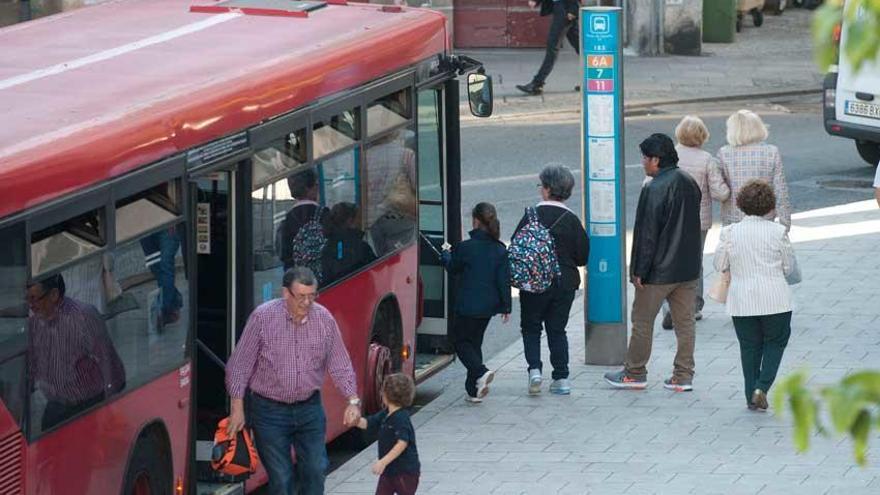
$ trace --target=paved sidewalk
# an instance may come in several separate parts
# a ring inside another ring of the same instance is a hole
[[[869,459],[873,466],[862,469],[854,465],[849,440],[816,438],[808,454],[796,455],[791,438],[790,416],[780,419],[771,414],[750,412],[745,408],[738,348],[731,322],[719,304],[709,301],[697,329],[695,392],[675,393],[662,389],[662,381],[670,373],[675,343],[673,334],[662,330],[657,322],[647,391],[610,390],[601,377],[609,368],[584,365],[583,303],[576,304],[569,327],[573,395],[528,397],[524,361],[519,342],[512,345],[487,364],[498,371],[487,401],[480,405],[465,404],[463,390],[453,386],[414,416],[423,471],[419,494],[540,494],[834,494],[859,495],[880,493],[880,435],[874,435]],[[880,361],[880,256],[880,214],[873,200],[796,214],[792,236],[805,281],[794,289],[798,306],[793,317],[793,332],[780,375],[808,366],[813,384],[829,383],[856,369],[874,366]],[[326,485],[329,494],[373,494],[376,481],[369,469],[377,454],[373,445],[331,474]],[[717,241],[718,227],[710,230],[709,251]],[[707,278],[712,277],[711,255],[706,255]]]
[[[749,18],[733,44],[704,44],[703,55],[697,57],[679,56],[644,57],[626,56],[624,63],[625,104],[630,108],[648,106],[660,102],[673,102],[698,98],[715,98],[798,91],[820,91],[823,78],[813,60],[810,29],[811,11],[790,8],[781,16],[766,15],[762,28],[753,28]],[[574,89],[580,82],[579,60],[570,46],[566,44],[546,84],[544,94],[536,97],[527,96],[516,89],[515,85],[530,82],[544,57],[544,49],[502,49],[458,50],[483,62],[494,83],[497,114],[520,113],[580,107],[579,95]]]

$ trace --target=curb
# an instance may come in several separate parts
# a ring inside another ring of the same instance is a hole
[[[809,88],[784,91],[767,92],[701,97],[691,98],[640,101],[630,104],[624,104],[624,117],[643,115],[653,107],[711,102],[748,100],[768,98],[773,98],[819,94],[823,92],[823,88]],[[533,111],[516,112],[504,114],[493,114],[494,118],[502,119],[539,118],[543,116],[558,116],[562,114],[580,114],[580,105],[575,106],[564,106],[553,109],[540,109]],[[482,120],[482,118],[471,116],[467,102],[460,104],[461,122]]]

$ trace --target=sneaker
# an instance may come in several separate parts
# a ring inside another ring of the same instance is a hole
[[[541,370],[537,369],[529,369],[529,376],[528,393],[531,395],[535,395],[541,393],[542,379]]]
[[[694,316],[696,321],[699,321],[703,319],[703,315],[702,315],[701,311],[696,311]]]
[[[672,320],[671,312],[665,312],[664,315],[662,322],[662,328],[666,330],[671,330],[674,328]]]
[[[604,375],[605,381],[612,386],[616,388],[631,389],[645,389],[647,385],[646,378],[635,378],[628,376],[625,370],[622,370],[617,372],[609,372]]]
[[[488,385],[494,380],[495,372],[491,370],[487,370],[481,377],[477,379],[476,385],[477,391],[477,397],[482,398],[489,394],[489,390]]]
[[[692,381],[690,380],[681,379],[674,377],[664,380],[664,388],[678,392],[687,392],[693,390]]]
[[[481,398],[468,395],[466,395],[464,400],[469,403],[476,404],[482,403],[483,401]]]
[[[752,402],[757,409],[762,410],[768,410],[768,402],[767,397],[765,392],[759,389],[755,389],[752,396]]]
[[[571,392],[571,388],[569,379],[565,378],[562,379],[554,380],[551,384],[549,389],[550,393],[558,395],[569,395]]]

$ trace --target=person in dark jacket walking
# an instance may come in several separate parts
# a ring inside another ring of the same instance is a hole
[[[377,258],[371,246],[363,239],[364,233],[356,227],[358,215],[358,210],[356,205],[346,202],[340,202],[333,206],[325,218],[324,228],[326,237],[326,242],[321,252],[321,265],[323,276],[323,283],[327,285],[372,262]]]
[[[548,228],[553,239],[555,251],[561,270],[561,277],[555,279],[549,289],[539,294],[520,290],[521,324],[525,357],[528,364],[529,383],[528,388],[529,394],[540,394],[542,382],[542,366],[540,347],[541,330],[546,330],[551,364],[553,368],[550,393],[565,395],[570,393],[568,344],[566,330],[570,311],[576,292],[580,285],[580,275],[578,267],[586,265],[589,257],[589,238],[578,217],[564,203],[571,195],[575,179],[567,167],[560,165],[547,165],[540,174],[538,187],[542,200],[536,207],[538,221]],[[514,235],[528,223],[528,213],[519,222]]]
[[[673,376],[663,382],[665,388],[677,391],[691,391],[694,372],[695,310],[694,304],[697,282],[702,264],[702,248],[700,214],[701,194],[699,186],[689,174],[678,168],[678,155],[671,137],[659,133],[651,135],[640,144],[644,172],[654,179],[641,190],[636,213],[630,264],[630,278],[636,290],[631,314],[632,332],[623,370],[605,374],[605,380],[616,388],[644,389],[647,384],[647,366],[651,353],[654,322],[664,299],[669,303],[678,347],[674,362]]]
[[[542,93],[544,84],[546,79],[552,71],[564,38],[568,40],[575,52],[579,54],[579,38],[578,19],[580,4],[579,0],[529,0],[528,3],[531,8],[536,8],[540,3],[540,15],[545,16],[553,14],[547,40],[545,56],[543,62],[534,78],[528,84],[515,86],[520,90],[530,95],[537,95]]]
[[[472,211],[473,227],[469,239],[458,244],[451,253],[444,251],[441,257],[449,273],[458,276],[454,310],[453,342],[458,358],[467,369],[465,385],[467,402],[478,403],[489,393],[489,385],[494,377],[494,372],[485,366],[481,349],[485,331],[492,316],[501,313],[504,324],[508,322],[511,309],[510,275],[506,247],[499,241],[500,225],[495,207],[487,202],[476,204]]]

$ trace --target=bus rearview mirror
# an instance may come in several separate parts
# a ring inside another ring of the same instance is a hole
[[[468,75],[467,82],[468,98],[471,113],[475,116],[480,117],[488,117],[492,114],[493,108],[493,90],[491,77],[483,73],[476,72]]]

